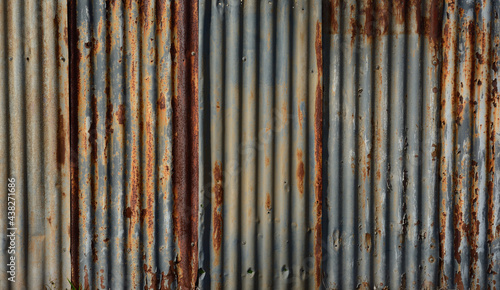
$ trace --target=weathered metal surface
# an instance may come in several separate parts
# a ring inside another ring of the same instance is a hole
[[[72,177],[74,221],[73,244],[73,281],[86,289],[157,288],[194,288],[197,274],[197,205],[198,201],[197,118],[197,49],[198,45],[197,6],[196,2],[144,1],[102,1],[76,0],[70,2],[74,27],[74,47],[72,51],[72,81],[76,92],[71,98],[74,115],[72,121]]]
[[[324,1],[324,26],[323,43],[325,80],[324,183],[323,234],[324,240],[322,285],[326,288],[397,288],[496,289],[499,276],[498,220],[500,195],[499,180],[495,173],[499,165],[495,148],[500,140],[496,82],[499,35],[498,16],[500,5],[495,1]]]
[[[62,289],[69,286],[66,279],[70,276],[70,229],[69,224],[70,204],[69,148],[68,57],[67,12],[66,1],[0,1],[0,182],[1,191],[0,200],[0,289]],[[7,264],[10,260],[8,249],[10,241],[8,228],[16,228],[15,254],[16,270],[15,283],[8,281]],[[15,178],[15,226],[8,225],[8,178]]]
[[[481,0],[475,1],[371,1],[214,1],[200,1],[200,160],[199,285],[203,288],[326,288],[330,289],[379,288],[496,288],[499,276],[499,178],[494,174],[499,165],[495,150],[500,138],[497,81],[500,4],[496,1]]]
[[[321,1],[200,1],[200,82],[200,220],[199,224],[200,266],[199,286],[204,289],[232,289],[267,288],[285,289],[292,286],[300,288],[316,288],[320,286],[322,185],[322,44]]]

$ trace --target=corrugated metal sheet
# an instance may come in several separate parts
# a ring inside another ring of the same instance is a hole
[[[498,236],[500,191],[495,171],[499,165],[495,152],[500,122],[496,81],[499,38],[498,13],[500,6],[496,1],[314,1],[200,1],[200,158],[199,285],[203,288],[365,288],[495,288],[500,274]]]
[[[237,1],[200,1],[200,50],[204,51],[200,58],[200,214],[199,231],[200,259],[200,286],[205,289],[274,288],[303,287],[316,288],[320,286],[321,249],[322,123],[322,48],[321,1]]]
[[[8,177],[16,178],[17,283],[9,284],[6,271],[0,272],[0,288],[69,288],[68,278],[86,288],[247,288],[309,289],[398,288],[495,289],[500,277],[500,177],[494,174],[499,170],[500,114],[497,79],[500,56],[500,3],[492,0],[435,0],[413,1],[334,0],[260,1],[254,0],[172,1],[114,1],[94,0],[42,1],[0,1],[0,102],[0,186],[7,188]],[[1,219],[0,264],[7,265],[7,224]],[[7,194],[0,195],[0,211],[7,214]]]
[[[323,257],[324,286],[328,288],[423,288],[494,289],[498,279],[498,205],[500,192],[494,172],[499,169],[495,149],[500,139],[498,135],[499,117],[496,83],[496,59],[499,33],[497,23],[499,4],[493,1],[329,1],[326,8],[324,43],[325,79],[331,80],[325,90],[325,161],[325,195],[323,215],[324,242],[326,246]]]
[[[0,182],[2,193],[0,197],[0,236],[0,289],[41,289],[45,287],[52,289],[64,288],[70,275],[70,205],[69,142],[68,64],[67,13],[65,1],[0,1]],[[8,282],[7,265],[11,257],[7,250],[11,243],[7,228],[16,228],[15,252],[16,270],[15,283]],[[8,178],[15,178],[15,226],[8,225],[8,212],[8,182]]]
[[[73,246],[79,251],[73,253],[73,279],[86,289],[109,288],[193,288],[197,274],[197,155],[197,40],[197,6],[195,2],[145,1],[91,1],[79,0],[71,2],[75,41],[72,79],[74,83],[72,131],[75,137],[72,143],[73,209],[77,209]]]

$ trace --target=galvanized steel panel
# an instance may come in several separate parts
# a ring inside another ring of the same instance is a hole
[[[69,150],[68,45],[66,1],[0,1],[0,182],[1,191],[0,200],[0,236],[0,289],[6,289],[59,289],[69,286],[66,279],[70,277],[70,197]],[[11,259],[7,251],[11,240],[7,236],[7,227],[17,228],[15,246],[16,275],[14,283],[8,281],[7,264]],[[15,225],[11,226],[7,224],[8,178],[15,178]]]
[[[73,120],[72,129],[76,137],[72,141],[74,159],[72,163],[74,208],[79,214],[74,216],[76,230],[73,236],[75,251],[73,255],[73,281],[86,289],[109,288],[116,289],[129,288],[194,288],[197,272],[197,160],[197,40],[197,4],[184,1],[92,1],[78,0],[71,3],[75,41],[73,67],[75,93],[72,97]]]

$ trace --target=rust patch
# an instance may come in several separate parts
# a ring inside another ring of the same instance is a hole
[[[144,273],[149,274],[148,276],[151,277],[151,281],[147,281],[147,279],[146,278],[146,283],[144,287],[144,289],[158,289],[157,283],[157,276],[155,272],[153,271],[152,266],[150,266],[148,267],[145,263],[143,266]]]
[[[302,159],[303,157],[303,155],[302,150],[298,149],[297,152],[297,163],[298,161],[296,172],[297,182],[297,186],[301,197],[303,196],[304,190],[305,169],[305,167]]]
[[[222,170],[220,162],[215,162],[213,172],[213,181],[214,183],[213,188],[213,192],[215,204],[213,206],[213,234],[212,238],[213,242],[213,246],[216,253],[215,265],[219,265],[219,254],[222,242],[222,215],[223,193],[223,184],[222,182],[223,178],[222,174]]]
[[[339,30],[339,21],[337,13],[338,9],[339,11],[340,4],[340,0],[331,0],[327,2],[328,4],[328,10],[331,11],[330,18],[329,33],[332,34],[337,34]]]
[[[428,37],[431,44],[435,53],[437,52],[441,44],[442,22],[442,15],[443,15],[442,11],[443,5],[442,6],[443,1],[435,0],[431,0],[428,8],[429,10],[426,14],[427,17],[424,18],[424,34]],[[437,58],[437,56],[434,57]]]
[[[198,3],[193,1],[172,2],[171,28],[174,36],[172,47],[172,69],[174,74],[172,106],[173,110],[173,161],[175,170],[173,174],[174,202],[174,232],[178,240],[179,255],[178,264],[176,268],[179,288],[191,289],[195,287],[198,271],[198,159],[198,41]],[[160,11],[166,18],[167,11]]]
[[[266,196],[265,207],[268,212],[271,210],[271,201],[270,194],[268,193],[266,193]]]
[[[58,121],[57,142],[57,161],[58,169],[61,170],[61,169],[65,163],[66,155],[66,139],[67,133],[65,127],[65,120],[64,116],[61,111],[61,109],[59,109]]]
[[[376,2],[375,9],[376,26],[375,31],[377,36],[380,36],[387,35],[389,31],[390,17],[390,4],[388,0],[383,0]]]
[[[125,111],[125,106],[126,105],[122,104],[120,105],[119,105],[118,109],[115,114],[118,122],[119,124],[124,125],[125,123],[125,115],[126,109]]]
[[[373,36],[374,20],[374,9],[373,0],[368,0],[365,7],[362,7],[360,13],[365,16],[364,17],[365,21],[361,26],[360,30],[360,34],[362,34],[370,38]]]
[[[365,248],[367,252],[370,252],[372,243],[371,238],[371,234],[369,233],[365,233],[365,240],[364,238],[365,244]]]

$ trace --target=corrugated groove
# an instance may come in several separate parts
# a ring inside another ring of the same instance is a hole
[[[70,203],[69,149],[68,46],[66,1],[33,1],[1,1],[0,6],[0,21],[1,25],[0,40],[0,133],[2,137],[0,145],[0,185],[4,193],[0,198],[2,217],[0,247],[0,262],[2,266],[0,277],[0,288],[7,289],[44,288],[57,289],[65,287],[70,274],[70,230],[69,225]],[[16,283],[8,282],[7,265],[9,257],[7,250],[11,240],[7,237],[7,188],[8,178],[15,178],[16,190],[15,198],[16,214],[15,224],[16,232],[15,260],[16,264]]]
[[[150,1],[101,1],[77,0],[71,17],[76,17],[74,61],[72,65],[75,70],[74,82],[76,93],[72,99],[76,115],[72,125],[78,137],[71,143],[75,160],[73,167],[74,177],[74,198],[78,200],[77,209],[78,232],[73,237],[78,252],[72,266],[75,270],[72,279],[86,289],[103,288],[132,288],[169,289],[173,287],[193,288],[197,273],[197,183],[191,180],[197,180],[197,63],[197,6],[188,2]]]
[[[200,2],[200,106],[200,220],[199,224],[200,254],[200,276],[199,285],[203,288],[247,289],[252,288],[315,288],[320,286],[321,242],[322,89],[321,1],[231,1]]]

